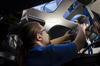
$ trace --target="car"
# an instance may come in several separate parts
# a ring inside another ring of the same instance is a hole
[[[76,29],[75,29],[78,23],[76,23],[76,19],[80,16],[82,15],[87,16],[89,21],[86,24],[88,25],[87,32],[87,36],[85,37],[89,38],[85,40],[87,40],[86,45],[78,54],[76,58],[69,62],[62,64],[62,66],[68,66],[66,65],[72,66],[70,65],[83,66],[100,66],[100,62],[99,64],[100,58],[100,53],[99,49],[100,45],[100,40],[95,32],[89,31],[91,29],[88,27],[95,27],[94,24],[94,23],[92,20],[93,18],[98,16],[99,18],[100,16],[100,8],[99,10],[100,4],[99,6],[100,0],[32,0],[34,1],[30,0],[12,1],[6,2],[6,0],[0,0],[0,35],[0,66],[5,66],[9,64],[11,66],[13,66],[15,63],[14,59],[15,59],[16,50],[16,46],[18,46],[13,42],[18,42],[19,44],[19,40],[16,34],[17,34],[17,28],[19,23],[30,22],[36,20],[34,21],[39,21],[39,23],[45,27],[49,34],[51,38],[52,39],[63,35],[66,31],[70,29],[75,33],[74,36],[70,37],[70,38],[65,40],[63,43],[69,42],[74,40],[73,39],[75,38],[76,34]],[[51,10],[49,6],[49,8],[45,6],[48,5],[48,7],[50,2],[53,2],[52,5],[56,3],[55,9]],[[44,10],[41,11],[41,9],[39,10],[33,7],[38,7],[36,6],[41,6]],[[100,19],[98,18],[98,22]]]

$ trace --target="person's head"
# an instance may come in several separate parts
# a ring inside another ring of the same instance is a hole
[[[44,29],[42,25],[41,25],[37,22],[33,21],[35,22],[30,22],[23,24],[22,24],[19,26],[20,28],[18,35],[19,33],[19,37],[23,43],[22,44],[20,47],[17,47],[16,63],[19,65],[17,66],[25,66],[26,64],[26,59],[29,53],[29,49],[33,48],[34,46],[34,45],[38,44],[42,46],[44,46],[48,45],[50,40],[49,41],[49,36]]]
[[[77,18],[77,23],[81,24],[85,23],[87,28],[88,26],[89,28],[90,23],[89,18],[87,16],[83,15]]]
[[[19,35],[21,39],[23,41],[23,45],[25,43],[27,48],[28,46],[31,47],[34,46],[34,44],[39,44],[44,46],[44,45],[47,45],[49,43],[49,35],[47,34],[46,30],[45,30],[42,25],[40,25],[38,22],[29,22],[22,25],[22,27],[20,28],[21,30],[20,30],[20,35]],[[28,44],[26,44],[27,42]],[[29,45],[30,45],[30,46]]]

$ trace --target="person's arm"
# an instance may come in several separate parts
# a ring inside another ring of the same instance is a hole
[[[100,39],[100,24],[95,22],[94,21],[95,26],[93,26],[93,25],[89,27],[89,31],[93,32],[99,35],[98,36]]]
[[[95,20],[94,25],[95,23],[95,29],[93,29],[98,35],[99,39],[100,37],[100,25],[97,20],[96,22]]]
[[[85,44],[86,38],[85,32],[86,26],[85,24],[79,24],[78,27],[78,32],[76,37],[74,41],[72,41],[76,44],[77,48],[78,51],[82,49],[83,48]]]
[[[71,32],[69,31],[67,31],[64,36],[63,36],[50,40],[51,44],[58,44],[62,42],[66,39],[70,37],[69,36],[73,35],[69,33]]]

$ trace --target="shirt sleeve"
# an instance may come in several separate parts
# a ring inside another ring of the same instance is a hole
[[[74,58],[75,58],[76,54],[77,54],[77,50],[76,45],[74,42],[72,42],[65,44],[53,45],[49,48],[51,48],[52,57],[53,63],[56,63],[54,64],[59,63],[64,63],[70,61]]]

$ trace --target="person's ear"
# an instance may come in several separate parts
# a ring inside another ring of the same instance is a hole
[[[36,36],[37,41],[43,40],[42,39],[42,35],[38,34]]]

